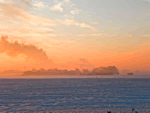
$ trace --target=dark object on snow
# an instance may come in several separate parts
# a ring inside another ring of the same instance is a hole
[[[111,111],[107,111],[107,113],[111,113]]]
[[[136,109],[132,108],[132,112],[133,111]]]

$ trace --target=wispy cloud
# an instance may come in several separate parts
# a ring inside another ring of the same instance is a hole
[[[71,4],[71,1],[69,0],[63,0],[62,2],[67,4]]]
[[[28,1],[30,0],[18,0],[21,2],[27,5],[27,6],[31,6],[30,2]]]
[[[150,35],[141,35],[141,37],[150,37]]]
[[[0,0],[0,2],[5,2],[5,0]]]
[[[145,1],[150,2],[150,0],[142,0]]]
[[[68,18],[72,19],[75,18],[71,15],[64,15],[65,18]]]
[[[63,8],[62,7],[63,3],[59,3],[57,4],[52,7],[51,8],[52,11],[58,11],[63,12]]]
[[[116,34],[83,34],[81,35],[76,35],[79,37],[95,37],[99,36],[108,37],[112,37],[118,35]]]
[[[45,8],[49,6],[44,3],[45,2],[38,1],[34,1],[33,6],[37,9]]]
[[[65,7],[70,6],[68,7],[72,7],[76,5],[74,4],[69,0],[64,0],[60,1],[60,2],[55,0],[54,3],[55,3],[51,8],[52,11],[56,11],[63,12],[64,8]]]
[[[100,23],[97,22],[90,22],[89,24],[93,25],[94,24],[95,25]]]
[[[54,25],[55,22],[50,19],[46,18],[44,18],[40,16],[33,15],[28,12],[24,9],[16,4],[12,3],[7,3],[3,4],[5,3],[0,3],[0,7],[1,11],[0,12],[1,16],[5,17],[6,18],[12,18],[10,19],[17,21],[15,20],[30,22],[35,22],[39,24],[41,23],[42,24],[41,22],[46,22],[48,24],[49,22],[49,25]]]
[[[79,37],[83,37],[96,36],[101,36],[103,34],[84,34],[82,35],[76,35]]]
[[[31,38],[29,37],[35,38],[43,36],[44,37],[54,37],[61,36],[59,37],[63,36],[53,30],[54,28],[55,27],[60,25],[71,26],[77,26],[83,28],[87,28],[92,30],[96,30],[96,28],[95,28],[89,24],[88,24],[84,22],[79,22],[75,20],[73,15],[64,15],[64,20],[57,19],[55,20],[37,15],[31,14],[31,12],[29,12],[36,7],[42,8],[46,7],[46,3],[35,0],[33,0],[32,4],[27,0],[17,0],[18,2],[13,1],[13,0],[8,2],[7,0],[7,2],[3,0],[3,1],[1,0],[0,5],[0,25],[1,23],[0,30],[0,35],[15,36],[22,37],[26,37]],[[70,0],[62,0],[63,4],[72,4]],[[31,10],[28,10],[29,7]],[[60,9],[62,12],[63,10],[62,8],[62,10]],[[59,1],[58,3],[60,3]],[[25,7],[22,7],[23,6]]]
[[[15,28],[17,29],[12,28],[8,28],[4,27],[6,28],[2,27],[4,28],[0,28],[0,33],[2,33],[4,35],[13,35],[17,34],[17,36],[31,36],[29,35],[34,36],[36,35],[34,34],[41,35],[48,34],[52,34],[54,30],[50,29],[40,28],[33,28],[27,27],[29,28],[25,27],[27,28]]]
[[[74,16],[71,16],[76,14],[80,14],[79,13],[81,10],[75,7],[73,8],[75,9],[70,11],[70,13],[73,15],[68,15],[69,14],[64,15],[65,19],[64,20],[56,19],[57,23],[58,21],[60,25],[61,24],[68,26],[78,26],[82,28],[88,28],[94,30],[96,30],[96,28],[95,28],[90,25],[83,22],[81,23],[82,22],[78,22],[74,20]],[[67,0],[57,1],[56,0],[54,1],[55,5],[51,7],[51,10],[56,11],[58,11],[63,12],[65,7],[67,6],[71,7],[75,6],[76,5],[72,3],[71,0]]]
[[[72,7],[76,5],[70,1],[72,0],[63,0],[62,3],[63,1],[64,5],[69,5],[67,6]]]
[[[79,12],[82,11],[76,8],[75,9],[70,11],[71,14],[76,15],[74,14],[79,14]]]
[[[97,29],[85,23],[81,23],[77,22],[76,21],[72,19],[67,19],[67,17],[64,21],[57,19],[55,20],[57,21],[61,24],[68,26],[75,25],[73,26],[78,26],[82,28],[88,28],[94,30],[95,30]]]
[[[71,69],[73,68],[86,69],[91,69],[95,67],[86,59],[84,58],[80,58],[78,59],[77,59],[73,61],[69,61],[63,64],[64,65],[60,67],[65,68]],[[71,64],[73,65],[70,65]]]
[[[13,2],[0,2],[0,20],[4,20],[0,22],[1,24],[0,29],[0,34],[5,35],[10,35],[25,36],[30,34],[31,36],[35,36],[45,34],[53,34],[54,31],[51,27],[56,25],[55,21],[52,20],[48,18],[45,18],[41,16],[30,14],[31,13],[27,11],[25,7],[25,9],[19,5]],[[22,3],[24,4],[24,0]],[[26,2],[25,4],[27,4]]]

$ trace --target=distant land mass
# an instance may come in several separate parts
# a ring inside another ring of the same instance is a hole
[[[56,68],[54,69],[47,69],[49,70],[41,69],[39,70],[33,69],[30,71],[26,71],[22,74],[25,75],[108,75],[119,74],[119,73],[118,69],[114,66],[110,66],[106,67],[101,67],[95,68],[92,70],[91,71],[87,69],[83,69],[81,70],[77,68],[74,70],[66,70],[68,69],[60,70]]]
[[[2,72],[0,72],[0,74],[10,74],[19,73],[23,73],[23,71],[17,70],[6,70]]]

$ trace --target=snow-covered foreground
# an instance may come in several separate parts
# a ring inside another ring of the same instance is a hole
[[[123,79],[106,78],[108,79],[96,78],[73,78],[75,79],[67,78],[62,79],[0,79],[0,112],[7,112],[12,113],[16,112],[20,113],[29,112],[41,113],[45,112],[50,113],[48,112],[59,113],[106,113],[106,111],[112,111],[112,113],[125,113],[123,112],[130,113],[133,107],[139,112],[142,113],[146,113],[150,112],[150,79]]]

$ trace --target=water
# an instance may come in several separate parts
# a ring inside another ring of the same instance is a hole
[[[131,79],[119,78],[121,79],[109,78],[105,79],[101,78],[71,78],[65,78],[63,79],[0,79],[0,112],[4,112],[12,113],[16,112],[20,113],[29,112],[29,113],[34,112],[45,112],[49,113],[50,111],[54,113],[106,113],[106,111],[110,110],[114,113],[130,113],[133,107],[140,113],[146,113],[150,112],[150,79],[146,78],[146,79]]]

